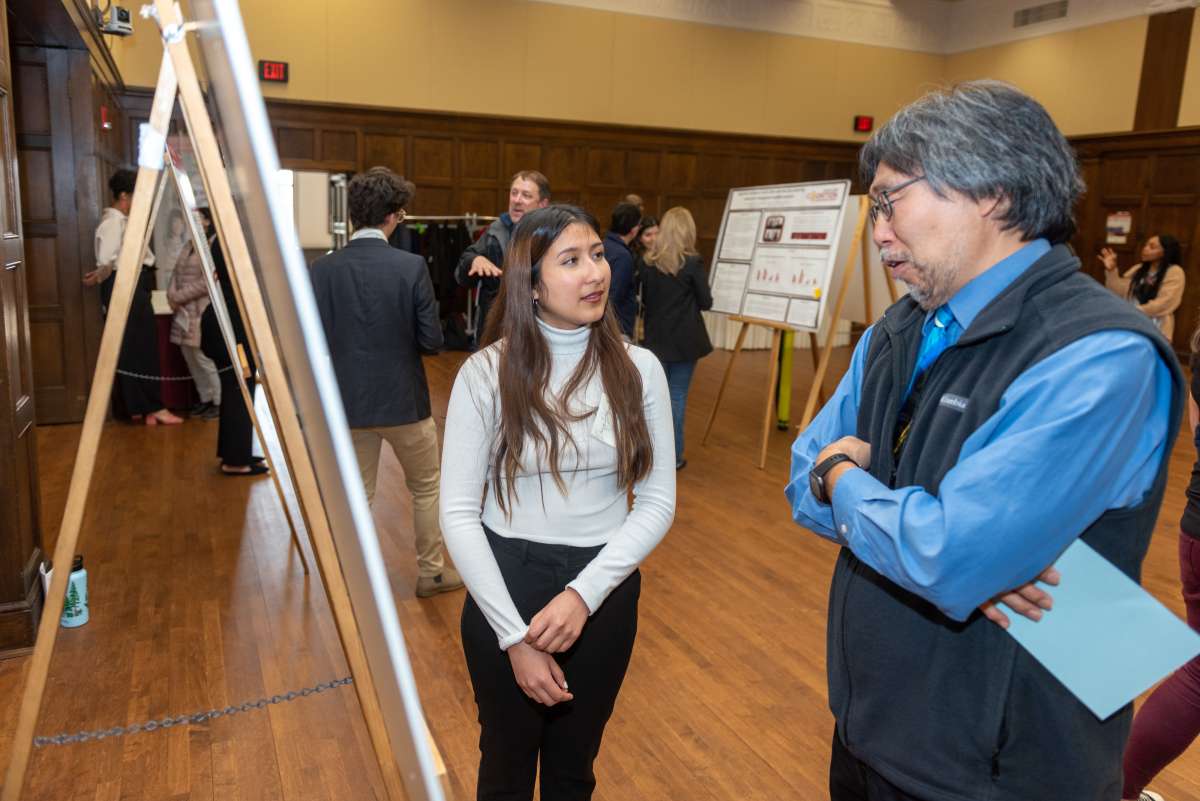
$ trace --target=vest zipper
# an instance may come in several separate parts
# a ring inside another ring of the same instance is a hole
[[[851,588],[858,578],[858,559],[852,555],[849,561],[849,577],[846,583],[846,588],[842,598],[842,606],[840,612],[840,620],[842,660],[845,671],[846,693],[846,711],[845,720],[842,725],[842,735],[848,746],[850,742],[850,732],[849,725],[852,714],[853,688],[852,673],[849,663],[849,653],[846,642],[846,630],[848,599]]]

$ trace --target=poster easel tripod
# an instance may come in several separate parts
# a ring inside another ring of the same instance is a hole
[[[850,283],[857,261],[862,261],[865,316],[868,322],[873,320],[870,283],[871,263],[866,228],[869,206],[869,199],[863,195],[860,200],[852,241],[841,269],[841,280],[819,360],[817,360],[818,332],[809,332],[809,341],[814,361],[814,376],[805,405],[800,428],[806,427],[814,415],[818,399],[823,396],[823,381],[829,366],[836,335],[836,327],[850,291]],[[701,443],[706,444],[739,355],[742,351],[746,336],[751,326],[760,326],[772,331],[772,340],[758,466],[764,470],[770,431],[775,419],[777,396],[776,387],[779,376],[780,348],[786,332],[795,331],[794,327],[783,323],[740,315],[730,315],[729,319],[740,324],[734,349],[727,364],[714,404],[707,421]],[[896,289],[890,278],[884,278],[893,303],[897,298]]]
[[[353,458],[344,416],[328,371],[311,352],[313,338],[323,346],[323,337],[313,332],[311,295],[296,294],[298,242],[282,228],[262,176],[277,166],[262,100],[253,79],[253,68],[236,0],[193,0],[199,21],[183,24],[177,4],[157,0],[142,13],[155,18],[163,33],[164,53],[148,122],[141,129],[137,178],[82,430],[54,556],[55,564],[69,564],[77,546],[118,358],[157,193],[161,194],[167,128],[176,99],[180,102],[252,351],[258,355],[269,400],[326,592],[380,770],[386,797],[392,801],[442,801],[446,796],[436,753],[429,739],[361,483],[351,481],[347,463]],[[20,801],[71,571],[55,570],[47,592],[22,699],[0,801]],[[218,108],[222,109],[231,150],[230,172],[240,166],[241,194],[235,197],[186,39],[191,32],[198,32]],[[248,224],[267,218],[272,226],[254,231],[259,260],[283,261],[288,275],[262,276],[253,262],[239,210],[239,199]],[[287,278],[293,294],[285,298],[270,281]],[[304,352],[307,358],[284,361],[283,352]],[[301,409],[326,412],[308,414],[301,425]],[[266,294],[273,300],[269,315]]]

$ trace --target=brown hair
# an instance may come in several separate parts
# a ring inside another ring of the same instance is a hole
[[[535,170],[522,170],[514,174],[510,181],[510,186],[519,179],[527,180],[533,183],[538,187],[539,195],[539,200],[544,200],[549,201],[551,197],[551,189],[549,179],[543,174]]]
[[[351,221],[355,229],[367,226],[381,226],[388,215],[404,209],[412,196],[415,186],[386,167],[376,166],[356,175],[350,180],[347,192],[348,210]]]
[[[500,434],[493,461],[493,490],[500,508],[510,515],[510,505],[516,501],[514,482],[528,440],[533,442],[535,452],[546,455],[555,484],[562,493],[566,488],[558,465],[566,447],[577,448],[567,426],[596,413],[595,408],[580,414],[571,413],[569,401],[598,371],[610,406],[617,453],[617,482],[628,490],[652,469],[653,452],[644,410],[641,375],[631,359],[609,304],[602,318],[591,325],[587,348],[579,364],[556,398],[547,394],[552,355],[537,322],[533,293],[541,283],[541,259],[569,225],[585,225],[600,235],[596,221],[586,212],[574,206],[554,205],[525,214],[515,229],[507,251],[500,292],[487,321],[482,346],[499,341],[497,379],[500,404]]]

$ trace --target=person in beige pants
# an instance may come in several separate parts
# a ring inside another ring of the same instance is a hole
[[[381,166],[355,176],[348,186],[349,214],[356,230],[347,246],[318,259],[312,266],[313,287],[368,500],[375,497],[380,453],[385,440],[390,445],[402,467],[413,501],[413,524],[418,570],[417,597],[426,597],[463,587],[458,572],[445,564],[439,518],[440,455],[422,354],[436,354],[444,343],[427,264],[421,257],[391,247],[387,240],[404,216],[404,208],[412,193],[412,185]]]
[[[360,428],[351,428],[352,441],[369,503],[373,504],[376,489],[378,469],[383,441],[390,445],[404,472],[405,482],[412,497],[414,533],[419,576],[417,594],[423,596],[424,584],[432,590],[437,583],[432,577],[445,576],[442,535],[439,520],[440,458],[436,423],[431,416],[417,422],[403,425]]]

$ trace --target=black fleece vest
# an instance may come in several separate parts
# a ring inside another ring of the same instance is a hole
[[[976,613],[965,622],[952,621],[926,600],[895,585],[843,548],[835,569],[829,606],[828,659],[830,702],[843,740],[852,752],[906,792],[929,801],[1119,801],[1121,789],[1121,758],[1132,711],[1128,708],[1101,722],[1001,628]],[[871,474],[891,487],[919,485],[934,495],[968,437],[997,410],[1003,393],[1022,372],[1070,343],[1100,330],[1125,329],[1147,336],[1175,374],[1169,443],[1176,437],[1185,397],[1183,380],[1171,348],[1145,316],[1077,270],[1080,262],[1063,246],[1054,247],[1000,294],[925,374],[908,439],[896,463],[891,449],[902,395],[915,365],[925,313],[910,297],[892,306],[873,330],[864,370],[857,436],[873,444]],[[1110,510],[1088,525],[1081,521],[1082,539],[1136,581],[1165,489],[1169,444],[1152,489],[1134,508]]]

